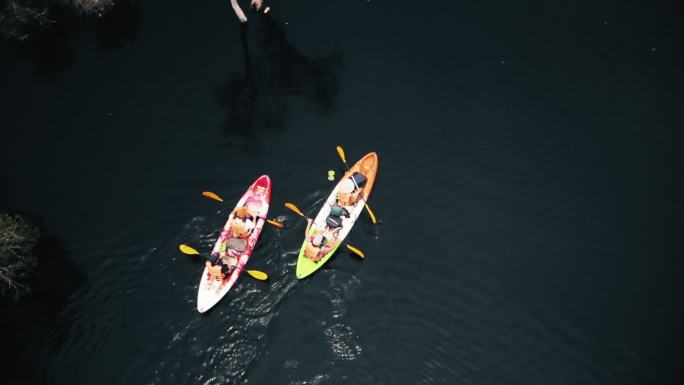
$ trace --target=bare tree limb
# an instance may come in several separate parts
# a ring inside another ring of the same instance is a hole
[[[231,5],[237,16],[239,20],[243,23],[247,22],[247,18],[237,2],[237,0],[231,0]]]

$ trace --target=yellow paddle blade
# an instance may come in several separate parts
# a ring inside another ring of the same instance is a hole
[[[279,228],[283,228],[285,226],[282,223],[275,220],[267,219],[266,221],[270,224],[274,226]]]
[[[348,244],[346,244],[347,249],[348,249],[362,258],[365,258],[365,256],[363,252],[356,248]]]
[[[287,202],[285,203],[285,207],[291,210],[301,216],[305,217],[305,216],[298,207],[291,203]]]
[[[255,270],[246,270],[247,273],[254,278],[258,280],[262,280],[263,281],[268,279],[268,275],[265,273],[261,271]]]
[[[369,206],[366,203],[365,208],[366,208],[369,215],[373,224],[375,224],[377,223],[376,218],[374,214],[371,210]]]
[[[346,162],[346,160],[344,151],[342,147],[341,146],[337,146],[336,149],[341,159],[345,164]]]
[[[187,245],[183,244],[182,243],[179,247],[180,251],[184,253],[184,254],[193,255],[199,255],[199,252],[195,249]]]
[[[216,194],[212,192],[208,191],[204,191],[206,192],[202,192],[202,195],[209,198],[213,199],[220,202],[223,202],[223,199]]]

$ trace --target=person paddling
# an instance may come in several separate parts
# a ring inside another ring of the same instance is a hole
[[[306,247],[304,253],[305,256],[315,262],[317,262],[323,258],[335,245],[336,236],[335,235],[336,231],[331,231],[326,228],[317,228],[312,226],[314,220],[307,218],[308,223],[305,232],[305,234],[307,241]]]
[[[357,172],[352,175],[341,182],[337,194],[337,203],[342,206],[350,207],[355,205],[363,196],[363,185],[365,184],[366,178],[363,174]]]
[[[219,254],[214,254],[215,257],[214,262],[206,261],[205,264],[209,272],[210,277],[216,280],[222,280],[230,274],[237,265],[239,259],[231,254],[234,252],[228,248],[227,242],[221,243]]]
[[[255,220],[254,209],[251,205],[247,205],[235,209],[232,214],[234,215],[230,225],[231,232],[231,236],[238,238],[247,238],[252,232],[255,226]]]

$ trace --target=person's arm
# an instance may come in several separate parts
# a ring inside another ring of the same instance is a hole
[[[359,200],[361,200],[363,197],[363,189],[360,188],[354,192],[354,198],[353,200],[355,205]]]
[[[309,236],[309,232],[311,228],[313,221],[312,219],[308,218],[307,217],[307,222],[308,222],[307,226],[305,230],[305,237],[307,237]]]

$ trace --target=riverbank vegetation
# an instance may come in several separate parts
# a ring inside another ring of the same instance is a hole
[[[37,265],[37,260],[33,252],[39,237],[39,230],[20,216],[0,213],[0,295],[16,299],[30,291],[29,281]]]
[[[87,16],[92,15],[96,15],[100,16],[114,5],[114,0],[0,0],[0,34],[7,39],[14,41],[23,41],[28,39],[33,33],[50,25],[58,22],[58,14],[68,12],[76,12]]]
[[[0,351],[0,371],[3,384],[44,384],[49,382],[46,372],[36,369],[43,366],[45,358],[53,356],[71,330],[71,317],[66,307],[68,300],[75,290],[85,282],[85,277],[66,257],[65,246],[41,224],[39,219],[13,214],[14,210],[10,209],[0,212],[0,270],[4,276],[0,279],[0,340],[2,344]]]

